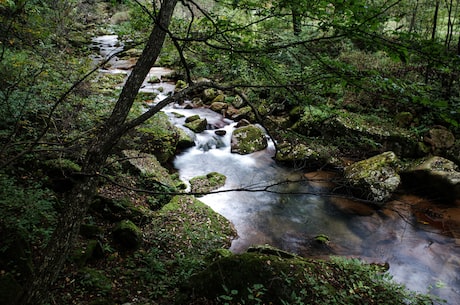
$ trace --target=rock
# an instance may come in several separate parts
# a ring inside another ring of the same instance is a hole
[[[112,283],[108,277],[107,277],[102,270],[98,270],[91,268],[85,267],[80,272],[80,276],[82,285],[89,289],[93,290],[93,293],[98,293],[107,294],[112,288]]]
[[[437,156],[433,156],[408,169],[401,174],[403,180],[403,184],[408,190],[438,201],[454,202],[455,200],[460,198],[460,172],[458,166],[453,162],[447,159]]]
[[[239,121],[235,126],[237,128],[238,128],[251,125],[251,124],[247,119],[243,119]]]
[[[224,102],[212,102],[209,108],[215,112],[221,113],[228,108],[228,104]]]
[[[178,92],[184,89],[188,86],[186,82],[182,80],[178,80],[175,85],[175,90],[173,91]]]
[[[225,95],[223,94],[218,94],[213,100],[212,98],[211,105],[215,103],[223,104],[228,105],[224,103],[225,99]]]
[[[386,119],[378,119],[374,116],[344,111],[334,111],[325,107],[318,107],[310,106],[305,109],[300,120],[297,120],[291,128],[295,131],[306,136],[322,137],[333,143],[339,143],[341,150],[346,152],[348,150],[381,153],[387,151],[393,151],[401,156],[408,157],[419,157],[424,155],[420,148],[419,144],[420,140],[417,134],[406,129],[395,126],[394,121]]]
[[[226,130],[220,129],[222,130],[216,130],[215,133],[216,135],[221,136],[221,137],[226,135],[227,131],[226,133]]]
[[[197,114],[195,115],[190,116],[185,119],[185,123],[189,123],[200,119],[200,116]]]
[[[137,249],[141,246],[142,240],[142,232],[132,221],[128,220],[123,220],[116,225],[113,231],[113,235],[116,242],[120,244],[124,247],[128,249]]]
[[[399,161],[397,157],[393,152],[389,151],[370,158],[365,160],[360,161],[346,167],[344,171],[344,176],[349,184],[358,191],[357,195],[365,199],[379,202],[383,202],[390,198],[393,192],[397,189],[400,184],[401,179],[398,173]]]
[[[251,125],[243,127],[234,130],[232,135],[231,142],[231,152],[234,153],[245,154],[249,154],[261,150],[265,149],[268,145],[267,139],[264,133],[261,129],[254,125]]]
[[[202,100],[206,103],[207,103],[215,99],[218,94],[215,89],[211,88],[207,88],[209,89],[205,89],[202,94]]]
[[[246,106],[239,109],[237,109],[233,107],[229,107],[226,113],[226,116],[231,119],[235,121],[239,121],[243,119],[246,119],[250,121],[254,121],[255,120],[255,116],[250,106]]]
[[[192,147],[195,145],[195,142],[193,138],[184,130],[180,128],[178,128],[179,133],[179,137],[176,148],[177,147],[179,149],[183,149],[187,148]]]
[[[126,160],[124,165],[130,170],[135,173],[139,173],[144,176],[148,176],[149,178],[157,181],[162,184],[171,186],[174,185],[174,181],[170,176],[168,171],[163,167],[154,155],[140,152],[135,150],[123,150],[122,153]]]
[[[222,174],[215,172],[211,172],[204,176],[199,176],[195,177],[190,180],[191,190],[191,192],[200,192],[204,193],[212,191],[217,189],[221,187],[225,184],[226,180],[226,176]]]
[[[275,157],[277,161],[286,162],[290,162],[288,163],[299,161],[304,161],[307,163],[316,162],[319,160],[320,156],[318,152],[314,150],[309,148],[309,147],[302,143],[297,143],[294,145],[288,142],[284,142],[278,145],[277,150]]]
[[[244,106],[245,101],[241,97],[237,95],[238,96],[235,96],[231,102],[232,106],[234,106],[236,108],[240,108]]]
[[[195,116],[188,117],[184,126],[196,133],[200,133],[206,130],[207,125],[207,121],[206,118],[202,119],[197,115],[193,115]]]
[[[399,112],[401,113],[397,113],[395,117],[395,121],[398,127],[409,127],[412,122],[413,118],[413,117],[412,113],[408,112]]]
[[[88,262],[94,259],[98,259],[103,257],[104,255],[104,251],[100,242],[101,241],[95,240],[90,240],[87,244],[74,250],[71,256],[71,260],[75,262],[77,266],[81,267],[85,266]]]
[[[455,143],[455,136],[448,130],[444,127],[440,126],[436,126],[428,131],[424,138],[424,142],[428,143],[431,147],[433,152],[438,152],[447,149],[451,148]]]
[[[119,221],[123,219],[129,219],[137,223],[141,223],[148,220],[152,217],[151,211],[146,208],[142,207],[138,207],[133,205],[128,198],[115,199],[100,195],[97,195],[94,199],[90,207],[91,211],[96,213],[105,219],[112,221]]]
[[[170,121],[167,115],[163,112],[159,112],[145,123],[136,129],[135,131],[124,138],[127,143],[121,147],[128,150],[136,149],[143,152],[155,155],[158,161],[163,164],[174,158],[180,136],[180,132],[179,128],[173,125]]]

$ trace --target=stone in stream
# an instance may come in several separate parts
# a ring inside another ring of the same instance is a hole
[[[264,133],[261,129],[254,125],[244,126],[245,127],[238,128],[233,131],[231,142],[231,152],[241,154],[248,154],[265,149],[268,145],[267,139]]]
[[[200,133],[206,130],[207,125],[207,121],[206,118],[202,119],[197,115],[193,115],[193,116],[187,118],[185,122],[184,126],[196,133]]]
[[[442,157],[434,156],[420,162],[402,173],[403,185],[409,190],[437,201],[452,203],[456,200],[460,200],[460,171],[455,163]]]
[[[394,152],[388,151],[370,158],[357,162],[346,167],[344,172],[344,176],[349,184],[358,191],[357,195],[363,199],[370,200],[377,202],[383,202],[389,199],[394,191],[399,187],[401,179],[398,173],[399,167],[399,161]]]

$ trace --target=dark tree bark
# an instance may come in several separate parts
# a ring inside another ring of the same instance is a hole
[[[98,173],[105,163],[112,148],[126,131],[125,121],[140,87],[160,53],[174,10],[178,0],[164,0],[155,21],[155,25],[150,35],[146,45],[127,81],[112,112],[110,117],[98,133],[87,153],[86,160],[82,168],[83,173],[70,192],[63,199],[63,211],[59,218],[58,223],[51,239],[44,251],[32,277],[24,288],[24,292],[16,304],[27,305],[39,305],[46,301],[49,289],[58,276],[67,256],[78,233],[81,224],[95,193],[98,180]]]

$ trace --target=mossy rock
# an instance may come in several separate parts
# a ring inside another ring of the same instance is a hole
[[[91,224],[82,224],[80,227],[80,235],[86,238],[93,238],[99,236],[103,234],[103,229],[97,225]]]
[[[296,256],[285,258],[275,255],[254,252],[222,257],[209,265],[205,270],[194,275],[182,286],[176,304],[194,304],[199,300],[201,304],[266,304],[329,304],[332,299],[338,304],[389,304],[393,305],[407,303],[408,294],[404,287],[390,281],[386,277],[382,276],[383,270],[372,265],[365,264],[355,259],[335,258],[329,261],[307,259]]]
[[[390,198],[393,192],[399,187],[401,180],[398,173],[400,169],[400,162],[394,152],[389,151],[361,161],[359,161],[346,167],[344,171],[344,176],[349,184],[359,191],[357,195],[367,200],[372,200],[376,202],[383,202]]]
[[[95,240],[90,240],[87,244],[74,250],[71,256],[72,261],[73,261],[78,265],[76,266],[83,267],[89,262],[94,259],[99,259],[103,257],[104,255],[104,251],[100,242],[101,241]]]
[[[226,176],[222,174],[215,172],[211,172],[204,176],[200,176],[192,178],[190,181],[191,188],[191,192],[196,193],[196,192],[205,193],[215,190],[224,185],[226,180]]]
[[[123,146],[132,150],[137,150],[141,152],[155,155],[157,159],[160,163],[164,164],[173,159],[175,155],[180,135],[179,128],[173,125],[169,120],[168,116],[163,112],[159,112],[145,123],[141,126],[137,128],[135,132],[130,134],[128,139],[124,142],[128,142]]]
[[[142,240],[142,232],[132,221],[128,220],[123,220],[118,223],[113,230],[113,233],[115,241],[120,244],[124,247],[128,249],[137,249],[141,246]]]
[[[193,196],[175,196],[171,201],[158,211],[151,224],[155,228],[161,227],[162,229],[151,230],[153,236],[148,236],[149,240],[155,243],[157,247],[164,248],[171,253],[181,253],[181,255],[193,257],[197,258],[202,257],[203,259],[216,249],[229,247],[232,239],[236,236],[236,231],[229,221]]]
[[[203,119],[199,118],[194,120],[186,122],[184,125],[186,127],[196,133],[200,133],[207,129],[207,119],[205,118]]]
[[[180,128],[178,128],[179,134],[179,136],[177,144],[177,148],[179,149],[183,149],[195,146],[195,142],[193,138],[184,130]]]
[[[231,142],[231,152],[234,153],[244,154],[248,154],[265,149],[268,145],[267,139],[264,133],[261,129],[254,125],[250,125],[235,129],[233,132]]]
[[[97,195],[94,199],[90,207],[91,211],[110,221],[119,221],[123,219],[128,219],[134,222],[139,223],[146,221],[152,217],[152,212],[145,208],[141,207],[134,206],[130,200],[130,198],[115,199],[100,195]]]
[[[80,276],[80,282],[87,290],[92,290],[92,294],[99,293],[109,293],[112,289],[112,284],[111,280],[107,277],[103,271],[91,268],[85,267],[79,272]]]
[[[210,109],[215,112],[220,113],[221,113],[228,108],[228,104],[224,102],[213,101],[211,105],[210,104]]]
[[[162,166],[158,159],[154,155],[140,152],[136,150],[122,150],[122,155],[126,158],[125,167],[132,172],[136,174],[140,174],[144,177],[149,177],[149,179],[157,181],[161,184],[171,186],[175,184],[169,173],[167,169]]]

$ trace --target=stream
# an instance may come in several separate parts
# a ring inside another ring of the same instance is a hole
[[[236,253],[243,252],[252,245],[268,244],[304,256],[326,257],[330,255],[338,255],[360,258],[367,262],[388,263],[390,267],[389,272],[396,281],[415,291],[433,294],[447,300],[447,304],[460,304],[460,240],[441,234],[441,230],[418,222],[406,205],[394,202],[391,207],[363,214],[356,214],[337,203],[336,197],[314,195],[328,190],[321,186],[307,181],[301,169],[286,168],[276,163],[272,158],[275,152],[273,142],[265,150],[247,155],[233,154],[230,150],[230,138],[235,123],[208,109],[186,109],[178,105],[170,105],[164,109],[176,126],[190,132],[182,126],[186,117],[196,114],[208,120],[208,130],[195,135],[195,146],[184,151],[175,158],[174,165],[183,181],[214,171],[226,175],[227,179],[223,189],[247,189],[247,191],[225,192],[203,196],[199,199],[232,222],[238,233],[238,238],[233,241],[230,250]],[[94,38],[94,44],[99,46],[106,56],[119,47],[115,35]],[[173,85],[166,83],[150,84],[146,82],[141,91],[158,93],[158,100],[174,89]],[[130,73],[127,69],[119,69],[120,63],[114,62],[111,69],[101,72],[120,73]],[[321,234],[329,238],[329,244],[319,246],[314,239]],[[149,78],[153,75],[160,76],[170,72],[163,68],[152,68]],[[219,138],[222,144],[216,146],[216,129],[226,130],[225,136]],[[254,191],[269,186],[268,191]],[[279,183],[285,181],[298,181],[290,183]],[[178,117],[175,113],[181,114],[185,117]]]

